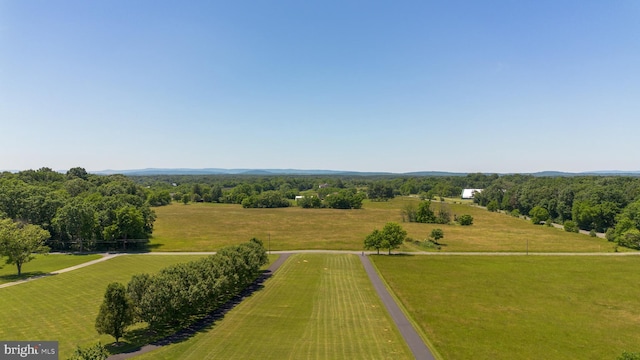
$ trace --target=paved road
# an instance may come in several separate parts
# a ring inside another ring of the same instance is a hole
[[[408,320],[394,299],[389,292],[371,263],[368,257],[361,255],[360,259],[363,264],[367,274],[379,296],[386,308],[412,352],[414,356],[417,360],[435,360],[435,358],[420,336],[413,326]]]

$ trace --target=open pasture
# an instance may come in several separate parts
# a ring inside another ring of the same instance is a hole
[[[412,239],[425,240],[435,227],[445,230],[442,251],[479,251],[524,252],[528,249],[532,252],[612,252],[615,245],[607,241],[543,226],[535,226],[527,221],[466,204],[447,203],[452,214],[471,214],[474,218],[474,224],[470,226],[425,224],[402,222],[401,209],[407,204],[420,202],[418,198],[400,197],[387,202],[365,202],[363,208],[358,210],[314,209],[304,209],[296,207],[273,209],[244,209],[240,205],[220,204],[176,204],[154,208],[157,218],[151,245],[152,251],[212,251],[227,245],[240,243],[252,237],[259,237],[268,246],[273,250],[316,249],[351,250],[362,250],[364,238],[374,229],[381,229],[386,222],[392,221],[400,223]],[[424,249],[406,243],[399,251],[419,251]],[[440,204],[434,201],[432,208],[437,209]]]
[[[603,256],[449,256],[445,257],[421,256],[372,256],[373,261],[387,283],[444,359],[616,359],[623,351],[640,352],[640,309],[638,303],[640,292],[637,275],[640,271],[640,264],[637,257]]]
[[[263,288],[241,303],[210,328],[185,341],[170,345],[139,357],[141,359],[291,359],[411,359],[412,355],[383,307],[370,282],[358,257],[354,255],[297,254],[288,259],[272,278],[268,279]]]
[[[104,344],[113,343],[113,338],[107,335],[99,336],[93,326],[108,283],[116,281],[126,284],[134,273],[153,273],[171,264],[193,260],[201,256],[181,255],[124,255],[71,272],[50,276],[26,283],[0,289],[0,339],[11,340],[52,340],[59,341],[60,359],[66,359],[77,345],[85,346],[100,341]],[[125,337],[124,341],[131,341]]]
[[[4,264],[4,258],[0,258],[2,268],[0,268],[0,284],[6,283],[46,274],[50,272],[81,264],[93,260],[99,259],[102,256],[97,254],[81,255],[51,254],[46,255],[36,255],[36,258],[27,263],[23,264],[21,276],[17,276],[17,270],[16,265]]]

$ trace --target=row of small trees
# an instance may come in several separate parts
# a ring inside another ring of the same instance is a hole
[[[192,319],[208,314],[238,294],[252,283],[260,275],[260,267],[268,262],[266,251],[261,241],[256,238],[246,243],[234,246],[225,247],[216,254],[196,261],[170,266],[153,275],[147,274],[137,274],[132,277],[126,288],[123,284],[115,282],[108,285],[96,321],[96,329],[98,333],[112,335],[118,342],[127,327],[135,322],[146,322],[150,328],[157,329],[187,325]]]
[[[451,212],[446,204],[441,203],[437,211],[437,212],[431,209],[431,201],[428,200],[420,202],[416,208],[414,204],[410,203],[404,206],[401,211],[402,221],[423,223],[442,224],[449,224],[451,221]],[[458,217],[454,215],[454,220],[461,225],[472,225],[473,221],[473,216],[465,214]]]

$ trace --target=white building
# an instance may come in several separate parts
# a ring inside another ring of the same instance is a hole
[[[479,193],[483,191],[483,189],[463,189],[461,197],[463,199],[473,199],[475,193]]]

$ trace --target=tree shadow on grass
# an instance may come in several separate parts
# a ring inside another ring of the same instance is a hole
[[[189,319],[181,324],[175,326],[152,330],[146,327],[127,331],[118,345],[110,344],[106,346],[107,350],[112,354],[117,355],[113,358],[123,359],[139,355],[158,347],[179,343],[187,340],[200,332],[205,332],[211,330],[217,322],[223,319],[227,312],[228,312],[254,293],[264,288],[264,282],[273,275],[271,270],[263,270],[256,280],[239,294],[206,315]],[[145,350],[143,346],[152,345]]]
[[[31,278],[41,277],[47,275],[49,275],[48,274],[41,271],[33,271],[29,272],[24,272],[20,275],[17,274],[17,272],[14,274],[1,275],[0,278],[0,284],[30,279]]]

